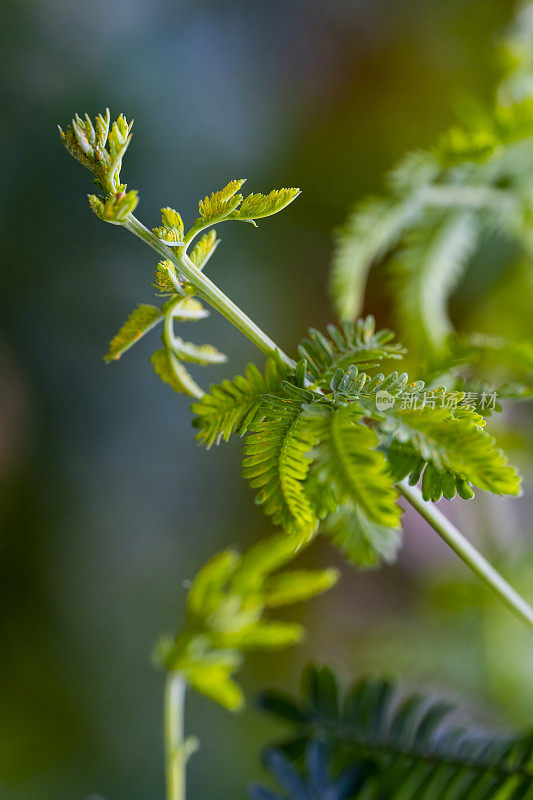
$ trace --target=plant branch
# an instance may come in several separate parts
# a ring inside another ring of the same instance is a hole
[[[184,737],[184,705],[186,685],[180,674],[170,672],[167,677],[165,689],[164,728],[166,755],[167,800],[185,800],[186,792],[186,775],[185,777],[187,755]]]
[[[279,356],[284,363],[291,368],[295,367],[295,362],[277,346],[269,336],[263,331],[226,295],[200,270],[195,266],[186,253],[178,254],[168,247],[131,214],[123,226],[147,244],[165,259],[169,259],[187,279],[191,282],[203,299],[207,302],[227,319],[242,333],[267,356]]]
[[[228,297],[205,275],[195,266],[185,252],[175,253],[162,242],[130,213],[124,226],[162,256],[172,262],[184,276],[188,278],[203,298],[224,316],[264,353],[268,356],[278,355],[291,369],[296,363],[288,356]],[[482,579],[503,602],[520,618],[533,628],[533,609],[503,578],[450,521],[433,505],[423,500],[418,490],[410,486],[405,480],[397,485],[400,492],[475,574]]]
[[[398,484],[398,488],[403,496],[420,514],[472,571],[481,578],[500,599],[519,618],[533,628],[533,609],[512,587],[462,534],[433,504],[424,500],[417,488],[409,485],[405,479]]]

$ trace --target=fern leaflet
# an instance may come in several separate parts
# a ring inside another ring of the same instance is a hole
[[[257,489],[256,500],[266,513],[273,516],[273,521],[303,542],[309,539],[317,527],[318,521],[314,510],[304,488],[310,465],[310,452],[318,439],[314,427],[303,413],[301,403],[290,397],[267,397],[263,409],[266,419],[249,427],[252,433],[245,442],[242,475],[250,481],[252,488]]]
[[[309,666],[302,677],[302,697],[300,701],[275,692],[264,692],[259,699],[261,707],[294,727],[294,734],[278,747],[278,764],[288,765],[299,779],[289,783],[282,777],[281,782],[291,800],[303,800],[308,796],[302,791],[309,779],[309,748],[316,748],[319,741],[325,743],[321,775],[333,768],[342,752],[342,760],[358,777],[351,797],[355,800],[434,800],[486,800],[498,797],[514,800],[529,797],[533,784],[533,734],[521,738],[489,733],[457,724],[452,717],[455,710],[452,704],[415,694],[402,697],[391,682],[371,679],[356,681],[342,700],[335,675],[328,669]],[[301,756],[306,753],[303,777],[301,771]],[[254,790],[252,797],[258,800],[259,796]]]
[[[279,391],[282,379],[287,375],[288,369],[278,360],[268,358],[265,369],[262,375],[254,364],[249,364],[244,376],[235,376],[232,381],[226,379],[219,385],[211,385],[209,392],[202,399],[191,406],[191,410],[197,415],[192,424],[199,429],[196,439],[209,448],[214,444],[218,444],[222,441],[227,441],[232,434],[244,435],[250,426],[258,420],[262,407],[262,398],[265,394]]]

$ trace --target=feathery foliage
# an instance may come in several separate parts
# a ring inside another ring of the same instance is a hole
[[[156,374],[176,391],[192,396],[198,442],[210,447],[237,434],[245,437],[242,473],[256,493],[256,502],[285,532],[260,542],[242,555],[227,549],[210,560],[196,576],[188,593],[186,624],[176,636],[162,638],[154,651],[157,663],[167,671],[166,710],[168,797],[183,798],[185,764],[194,744],[182,738],[183,690],[186,684],[233,711],[243,706],[243,693],[234,678],[247,650],[280,649],[301,640],[302,626],[269,616],[272,609],[306,600],[330,588],[338,578],[336,570],[281,569],[320,529],[354,565],[363,568],[393,561],[402,539],[396,484],[408,478],[426,500],[473,496],[473,486],[498,494],[518,495],[521,480],[485,429],[485,417],[500,409],[498,402],[474,408],[467,378],[454,373],[486,360],[510,367],[527,385],[504,386],[502,397],[533,395],[533,345],[484,335],[454,336],[446,303],[469,261],[490,234],[505,235],[530,255],[533,251],[533,15],[507,44],[512,61],[491,114],[466,129],[454,128],[433,149],[408,155],[387,180],[387,197],[359,204],[337,236],[331,289],[342,326],[328,325],[326,335],[312,328],[298,347],[299,361],[293,361],[203,273],[219,243],[213,226],[226,220],[252,223],[281,211],[300,194],[294,187],[243,196],[241,178],[199,201],[199,216],[187,230],[180,213],[167,205],[161,209],[161,223],[149,230],[133,216],[139,195],[121,182],[120,172],[133,127],[122,114],[112,125],[109,111],[93,120],[76,116],[61,139],[68,152],[92,173],[101,195],[90,195],[89,206],[101,220],[124,227],[158,253],[152,286],[164,303],[138,305],[112,340],[105,361],[115,361],[158,324],[162,325],[161,347],[150,357]],[[331,670],[307,669],[302,703],[273,693],[263,695],[262,706],[289,721],[295,728],[293,737],[266,756],[268,766],[284,790],[283,797],[257,784],[252,790],[252,800],[434,800],[524,800],[533,793],[533,736],[520,740],[472,732],[449,722],[450,706],[414,695],[401,700],[390,682],[369,680],[356,682],[341,705],[337,682]],[[175,323],[202,320],[208,313],[202,303],[211,304],[268,356],[263,374],[251,363],[244,374],[203,391],[184,364],[221,364],[226,358],[215,346],[190,343],[176,334]],[[426,369],[424,380],[410,380],[406,372],[376,372],[386,360],[400,361],[406,352],[390,330],[376,331],[373,317],[357,320],[369,268],[386,261],[395,287],[401,331]],[[420,512],[504,601],[530,623],[533,612],[455,530],[439,521],[435,511]],[[409,501],[420,510],[415,494]]]
[[[244,444],[243,475],[258,492],[256,502],[294,538],[295,544],[308,540],[322,520],[321,530],[356,567],[372,567],[393,560],[400,543],[400,511],[394,484],[408,476],[413,485],[420,481],[425,500],[451,499],[457,494],[468,499],[474,495],[473,486],[499,494],[520,494],[520,479],[484,428],[485,419],[466,402],[464,392],[447,393],[443,388],[424,390],[424,381],[410,381],[406,372],[370,375],[354,364],[344,370],[336,365],[351,359],[366,367],[370,355],[374,366],[382,360],[403,358],[404,348],[392,342],[391,331],[375,331],[373,318],[368,318],[338,329],[330,325],[328,338],[313,329],[298,350],[303,357],[292,373],[277,369],[266,390],[266,381],[258,371],[249,366],[245,375],[215,387],[192,407],[200,431],[198,439],[209,446],[236,433],[249,435]]]
[[[456,489],[462,497],[473,497],[469,483],[496,494],[520,494],[520,481],[515,471],[507,465],[507,459],[496,446],[494,438],[482,430],[485,420],[468,407],[456,409],[451,416],[449,409],[434,409],[428,414],[426,410],[400,410],[397,414],[393,433],[394,443],[388,454],[394,480],[400,480],[409,475],[412,483],[417,484],[423,469],[422,490],[424,498],[436,501],[443,495],[448,499],[453,499]],[[388,420],[383,426],[386,431],[392,423]]]
[[[183,629],[173,638],[163,637],[156,647],[155,656],[158,663],[167,671],[181,674],[190,686],[231,710],[238,710],[243,704],[242,690],[232,677],[241,665],[244,653],[250,650],[264,650],[284,648],[301,640],[305,631],[299,624],[269,618],[268,610],[309,599],[327,590],[337,582],[338,575],[335,569],[315,570],[278,570],[294,559],[294,550],[286,536],[275,535],[260,542],[241,555],[233,550],[226,550],[213,557],[196,575],[187,596],[187,621]]]
[[[340,329],[331,324],[327,327],[328,337],[313,328],[309,329],[308,338],[304,339],[298,347],[300,358],[306,360],[306,367],[310,375],[320,386],[328,384],[338,368],[346,369],[351,365],[368,368],[385,359],[401,359],[406,351],[399,343],[393,343],[394,333],[386,329],[376,332],[374,318],[370,316],[357,320],[356,324],[345,322]]]
[[[361,310],[367,276],[372,266],[383,263],[392,278],[399,333],[419,359],[430,364],[444,352],[452,327],[447,310],[448,300],[473,255],[495,235],[512,241],[529,256],[533,241],[531,185],[533,178],[533,68],[529,49],[532,41],[530,14],[525,11],[506,41],[507,69],[490,113],[473,118],[468,128],[454,127],[433,148],[409,154],[387,177],[385,197],[358,203],[336,235],[330,290],[340,320],[355,319]]]
[[[302,391],[304,399],[285,388],[284,396],[268,396],[262,407],[264,418],[250,426],[251,434],[247,439],[244,447],[243,476],[249,480],[252,488],[257,489],[256,502],[263,507],[265,513],[273,516],[274,523],[280,525],[288,532],[305,541],[312,535],[318,524],[318,520],[304,486],[309,470],[311,461],[308,455],[318,440],[318,436],[303,412],[304,401],[312,399],[313,394]]]
[[[397,522],[392,526],[382,525],[367,517],[360,506],[355,503],[348,503],[335,508],[326,519],[323,525],[323,532],[340,551],[351,564],[361,569],[367,569],[379,567],[383,563],[394,563],[401,544],[401,531]]]
[[[454,705],[440,700],[434,700],[418,693],[402,697],[390,681],[367,679],[356,681],[342,699],[337,679],[331,669],[309,666],[302,676],[302,698],[297,700],[275,692],[264,692],[259,699],[260,706],[293,728],[293,734],[273,750],[268,751],[267,764],[285,791],[283,797],[289,800],[306,800],[309,781],[324,788],[326,776],[344,765],[344,771],[331,784],[336,787],[351,775],[353,789],[349,797],[367,800],[419,800],[423,798],[445,800],[481,800],[504,797],[513,800],[528,797],[533,788],[533,734],[518,738],[500,734],[493,734],[457,723]],[[252,787],[252,800],[273,800],[278,796],[269,790]],[[346,796],[333,790],[334,797]],[[321,789],[316,796],[324,796]]]
[[[333,778],[330,760],[331,755],[325,743],[314,740],[307,745],[305,756],[305,767],[302,774],[283,752],[275,748],[269,749],[264,755],[264,764],[284,792],[280,794],[258,783],[249,784],[249,794],[252,800],[287,800],[292,797],[296,800],[316,800],[321,797],[330,800],[347,800],[354,797],[364,785],[368,770],[365,765],[356,764],[348,767]]]
[[[243,436],[257,419],[259,413],[262,409],[262,399],[265,394],[280,391],[281,381],[288,375],[288,370],[278,359],[268,358],[263,375],[254,364],[249,364],[244,376],[235,376],[233,380],[226,379],[219,385],[212,385],[202,399],[191,406],[191,410],[196,414],[193,423],[199,430],[196,439],[209,448],[213,445],[228,440],[233,433]]]
[[[375,432],[363,424],[361,412],[352,404],[337,408],[316,403],[307,408],[305,418],[318,443],[314,454],[317,479],[332,489],[337,501],[343,505],[350,502],[360,509],[371,522],[387,527],[398,527],[400,522],[400,509],[396,504],[397,494],[392,486],[385,457],[376,447],[380,442]]]

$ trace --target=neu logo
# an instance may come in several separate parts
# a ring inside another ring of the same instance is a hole
[[[395,398],[392,394],[385,390],[381,390],[376,393],[376,406],[379,411],[385,411],[393,407],[395,403]]]

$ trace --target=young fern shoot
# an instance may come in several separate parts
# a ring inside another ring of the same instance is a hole
[[[401,359],[406,352],[389,330],[376,331],[372,317],[328,327],[327,336],[313,329],[300,345],[298,362],[284,353],[203,272],[218,243],[213,226],[226,220],[253,223],[283,209],[300,193],[296,188],[242,196],[243,180],[234,180],[199,203],[199,216],[187,232],[179,213],[167,207],[162,210],[161,225],[149,231],[132,215],[139,196],[120,182],[121,159],[131,139],[131,127],[121,115],[109,131],[109,150],[105,149],[109,118],[108,112],[92,123],[77,116],[61,139],[71,154],[94,173],[96,184],[107,193],[102,197],[90,196],[91,207],[101,218],[124,227],[145,241],[162,257],[155,268],[155,289],[169,297],[162,307],[139,305],[113,340],[106,359],[114,360],[154,327],[163,324],[162,347],[151,357],[157,374],[174,388],[196,398],[192,406],[199,441],[210,447],[234,434],[247,435],[242,472],[256,492],[256,502],[291,536],[295,550],[312,539],[320,527],[360,567],[380,561],[380,554],[389,560],[397,548],[400,519],[397,484],[407,478],[413,487],[421,480],[423,499],[434,502],[443,497],[473,497],[474,487],[498,494],[519,495],[520,478],[485,429],[485,419],[469,402],[464,392],[448,392],[442,387],[424,387],[424,381],[410,381],[406,373],[376,371],[384,361]],[[184,366],[188,362],[200,364],[218,363],[225,358],[214,346],[190,344],[176,335],[173,323],[201,319],[206,313],[202,300],[220,311],[269,357],[264,375],[253,365],[244,374],[203,392]],[[487,583],[501,596],[503,583],[497,586],[486,576]],[[189,253],[193,240],[203,234]],[[523,607],[515,611],[524,618]]]
[[[156,649],[156,661],[168,674],[166,695],[167,800],[184,800],[185,764],[195,745],[183,735],[184,690],[188,685],[233,711],[242,706],[242,692],[233,678],[247,649],[284,647],[299,641],[303,632],[299,626],[266,618],[269,609],[309,598],[329,588],[338,580],[335,570],[277,572],[320,532],[330,539],[353,565],[363,568],[394,560],[401,538],[401,510],[397,503],[399,490],[463,559],[517,615],[533,626],[533,610],[458,532],[443,524],[440,513],[430,505],[441,498],[472,497],[475,487],[497,494],[519,495],[521,480],[485,428],[485,417],[473,408],[464,391],[450,391],[387,368],[385,362],[398,362],[406,354],[390,330],[376,330],[373,317],[328,326],[326,334],[311,328],[292,359],[204,273],[219,243],[213,226],[234,220],[257,226],[257,221],[281,211],[299,195],[299,189],[279,189],[266,194],[242,195],[243,180],[234,180],[199,202],[199,215],[187,231],[180,214],[169,206],[161,209],[161,223],[149,230],[134,216],[139,194],[121,182],[122,159],[131,140],[131,126],[122,115],[111,126],[109,112],[94,119],[76,117],[61,138],[70,155],[92,172],[101,196],[89,196],[90,207],[99,218],[130,231],[158,254],[152,286],[164,303],[138,305],[112,340],[105,361],[114,361],[155,328],[161,329],[161,344],[150,358],[156,374],[177,392],[191,396],[197,441],[209,448],[236,435],[245,436],[243,474],[256,494],[256,502],[282,531],[243,555],[228,550],[212,559],[196,577],[188,595],[186,625],[175,637],[161,639]],[[190,343],[175,329],[183,323],[204,319],[208,305],[221,313],[268,357],[263,371],[250,364],[243,374],[204,391],[189,372],[189,366],[222,363],[226,358],[214,345]],[[420,482],[424,506],[414,487]]]

